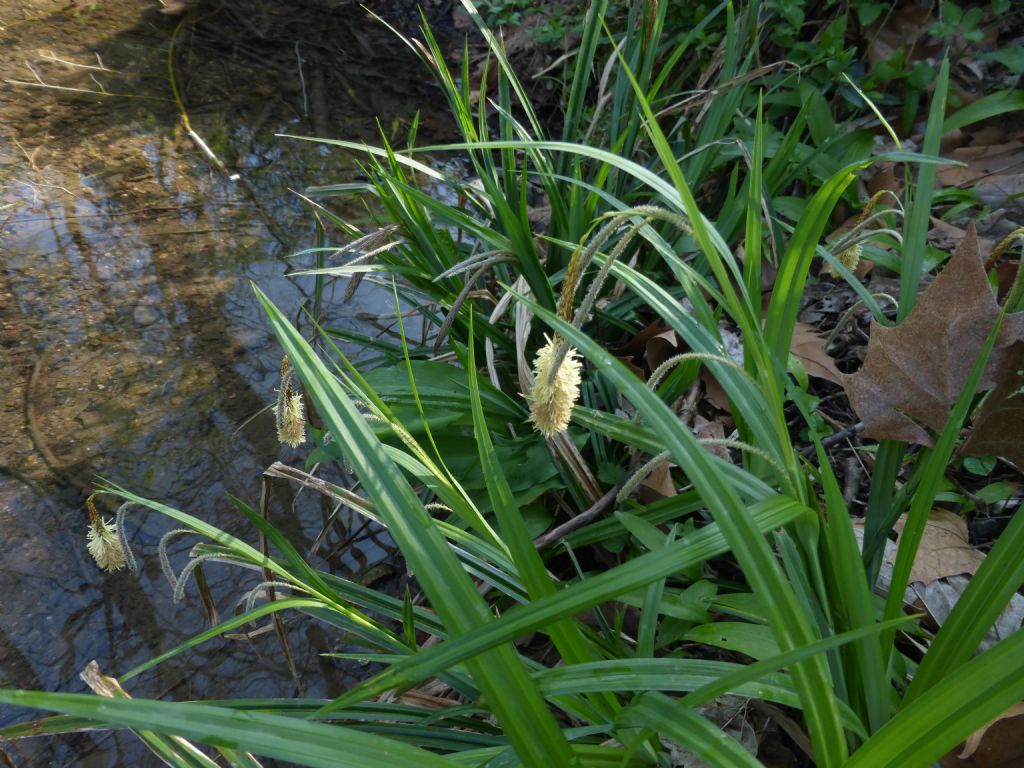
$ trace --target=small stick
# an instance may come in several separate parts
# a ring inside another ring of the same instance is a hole
[[[864,430],[864,426],[863,422],[859,422],[851,426],[825,438],[821,442],[823,448],[827,448],[845,440],[852,436],[858,434]],[[801,453],[806,457],[814,456],[815,450],[814,444],[801,449]]]
[[[593,504],[589,509],[548,532],[536,538],[533,543],[537,549],[542,549],[561,538],[591,522],[605,512],[615,499],[621,486],[615,486]]]
[[[168,48],[167,63],[168,77],[173,99],[178,109],[182,124],[191,139],[213,166],[231,180],[237,180],[239,174],[229,174],[228,170],[220,160],[192,128],[184,102],[178,88],[174,65],[175,50],[178,36],[188,15],[182,17],[172,34]]]
[[[307,92],[305,80],[302,67],[303,61],[300,51],[300,45],[297,40],[295,43],[295,52],[297,61],[297,65],[300,84],[303,102],[303,116],[308,119],[309,114]]]
[[[862,474],[862,469],[859,460],[856,456],[850,456],[845,463],[845,479],[843,491],[844,499],[848,507],[852,506],[860,487],[860,482]]]
[[[272,613],[273,625],[286,660],[287,665],[300,695],[302,695],[303,686],[295,664],[285,628],[279,612]],[[269,506],[272,481],[270,476],[264,474],[261,478],[260,512],[264,521],[269,525]],[[273,583],[273,573],[264,565],[262,572],[264,580],[269,583],[266,589],[268,602],[273,602],[277,599]],[[259,537],[260,551],[264,558],[269,559],[269,549],[266,536],[260,530]]]

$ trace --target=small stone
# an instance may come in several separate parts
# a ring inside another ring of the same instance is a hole
[[[160,316],[157,310],[147,305],[140,304],[135,307],[133,311],[133,319],[135,323],[143,327],[151,325],[159,320]]]

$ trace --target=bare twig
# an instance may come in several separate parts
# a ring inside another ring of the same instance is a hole
[[[534,544],[538,550],[546,547],[572,532],[595,520],[609,508],[615,499],[621,486],[615,486],[599,499],[587,510],[559,526],[536,538]]]
[[[864,427],[863,422],[859,422],[851,426],[829,436],[820,441],[824,449],[843,441],[863,431]],[[810,445],[801,449],[801,453],[807,457],[814,455],[815,451],[815,445]]]
[[[279,612],[274,612],[272,616],[274,628],[283,651],[289,670],[301,696],[303,688],[302,682],[295,665],[293,656],[284,626]],[[269,504],[272,479],[265,473],[261,479],[261,488],[260,511],[264,521],[269,525]],[[272,602],[276,600],[276,593],[273,583],[273,573],[265,566],[262,570],[264,580],[267,584],[266,589],[267,601]],[[269,549],[266,537],[261,530],[259,534],[259,541],[261,553],[265,558],[269,558]]]

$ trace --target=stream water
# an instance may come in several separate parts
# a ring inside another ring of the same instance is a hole
[[[290,192],[311,184],[349,180],[358,172],[352,158],[311,143],[275,139],[274,132],[374,138],[375,118],[398,133],[416,111],[437,102],[402,43],[355,4],[264,5],[250,1],[192,9],[183,20],[143,1],[113,0],[60,6],[48,0],[0,0],[0,341],[0,520],[4,541],[0,559],[0,687],[83,692],[78,673],[94,658],[106,674],[120,674],[210,625],[194,587],[175,605],[156,556],[158,541],[173,525],[156,514],[132,513],[125,528],[141,567],[138,577],[100,572],[85,551],[85,495],[97,475],[187,511],[255,543],[255,537],[226,494],[257,502],[261,471],[277,458],[298,464],[304,454],[277,446],[270,412],[281,357],[249,288],[253,280],[287,313],[294,314],[313,288],[310,280],[285,278],[289,255],[313,244],[313,224],[306,205]],[[272,632],[250,641],[214,640],[129,683],[130,694],[175,699],[294,695],[298,690]],[[0,744],[10,765],[124,766],[156,763],[130,734],[97,732]],[[335,632],[298,618],[288,625],[304,695],[336,695],[360,671],[318,655],[343,647]],[[379,533],[342,516],[319,549],[315,564],[363,577],[390,554]],[[308,551],[331,510],[324,501],[280,484],[274,486],[273,521],[301,551]],[[352,302],[332,305],[330,323],[371,333],[388,321],[390,298],[363,285]],[[255,576],[215,564],[205,571],[218,611],[228,616]],[[168,80],[168,46],[174,38],[173,73],[196,131],[238,179],[216,171],[183,129]],[[186,537],[171,548],[171,560],[181,567],[193,542]],[[0,706],[0,727],[24,719],[28,712]],[[367,216],[360,204],[334,210],[358,224]],[[404,23],[404,13],[390,2],[393,23]]]

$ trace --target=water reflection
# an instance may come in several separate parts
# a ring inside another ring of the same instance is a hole
[[[0,554],[0,687],[85,691],[77,673],[93,658],[107,674],[118,674],[204,629],[208,621],[192,585],[185,602],[175,605],[156,558],[158,541],[173,525],[156,514],[131,512],[126,530],[141,567],[139,575],[101,573],[86,555],[84,496],[97,475],[167,502],[254,543],[256,537],[226,497],[258,498],[260,472],[275,459],[300,460],[303,453],[280,450],[266,405],[273,401],[280,356],[252,295],[250,280],[291,313],[307,298],[313,283],[284,279],[284,256],[311,243],[310,219],[289,191],[311,182],[352,178],[352,161],[311,144],[277,145],[269,130],[309,133],[309,126],[276,107],[262,117],[263,132],[234,127],[221,111],[192,116],[199,129],[223,124],[241,177],[237,183],[213,173],[197,153],[174,136],[174,110],[113,100],[84,104],[61,93],[21,90],[17,101],[0,102],[0,234],[0,359],[7,385],[0,388],[0,520],[6,543]],[[70,61],[102,48],[107,62],[119,55],[111,36],[140,58],[124,66],[135,76],[121,84],[139,91],[152,86],[162,99],[164,83],[145,79],[161,64],[169,24],[124,1],[102,4],[92,18],[30,19],[34,5],[0,0],[0,11],[26,15],[0,73],[9,78],[42,39]],[[174,698],[295,695],[295,688],[272,632],[248,642],[214,640],[131,682],[131,694]],[[64,738],[23,740],[1,746],[17,765],[149,765],[153,761],[130,736],[86,733]],[[318,656],[343,647],[336,633],[299,618],[289,622],[290,639],[307,695],[334,695],[359,671]],[[387,556],[387,541],[361,521],[341,513],[313,559],[315,565],[357,575]],[[332,511],[325,500],[275,483],[272,519],[302,552],[309,550]],[[220,615],[229,615],[255,576],[213,564],[204,570]],[[332,308],[331,325],[360,328],[360,314],[386,314],[391,294],[376,295],[365,284],[350,304]],[[194,541],[184,537],[172,544],[171,559],[181,568]],[[28,713],[3,707],[0,726],[18,721]],[[355,221],[364,212],[339,211]]]

